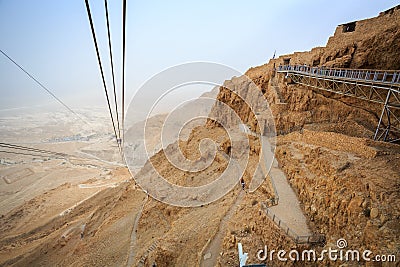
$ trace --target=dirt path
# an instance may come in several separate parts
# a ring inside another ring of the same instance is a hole
[[[138,226],[139,221],[143,211],[144,207],[147,202],[149,196],[146,193],[146,197],[144,200],[140,210],[139,211],[136,215],[134,223],[131,234],[131,238],[129,250],[129,254],[127,258],[127,261],[126,266],[129,267],[134,265],[135,252],[136,238],[136,234]]]
[[[278,205],[268,208],[290,228],[298,235],[310,235],[312,234],[307,224],[306,218],[300,207],[300,204],[295,193],[289,183],[283,171],[279,168],[278,163],[272,154],[270,144],[266,137],[262,136],[263,142],[262,152],[266,166],[270,166],[271,163],[272,165],[268,175],[271,177],[272,182],[275,186],[279,197]],[[272,163],[268,160],[273,159]]]
[[[84,202],[88,200],[96,195],[103,190],[99,190],[94,193],[90,195],[82,200],[81,200],[69,208],[63,211],[59,214],[59,216],[63,216],[69,213],[74,209]]]
[[[240,191],[235,201],[222,219],[220,223],[219,228],[217,232],[201,254],[200,267],[213,267],[216,265],[220,250],[221,250],[222,244],[223,239],[226,233],[227,222],[228,222],[235,211],[238,205],[243,198],[245,190],[240,190]]]
[[[300,207],[300,204],[294,191],[288,181],[283,171],[279,168],[278,163],[272,150],[272,147],[267,137],[258,135],[258,134],[252,132],[248,129],[246,132],[250,131],[250,135],[262,137],[262,159],[265,164],[261,164],[264,174],[268,174],[279,198],[278,205],[270,207],[269,210],[273,213],[298,235],[302,236],[311,235],[312,233],[309,228],[306,218]],[[268,169],[269,165],[272,168]]]

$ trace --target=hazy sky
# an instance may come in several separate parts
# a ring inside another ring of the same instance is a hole
[[[262,64],[268,61],[276,50],[278,55],[311,49],[316,46],[324,46],[338,24],[376,16],[380,12],[398,4],[398,1],[351,1],[347,0],[333,1],[207,1],[136,1],[128,0],[127,21],[127,94],[129,99],[137,88],[152,76],[168,67],[185,62],[196,61],[210,61],[228,65],[243,72],[250,67]],[[93,43],[85,7],[84,0],[0,0],[0,48],[24,67],[70,106],[96,104],[106,108],[106,104]],[[23,73],[0,54],[0,109],[54,103],[53,99]],[[121,1],[109,0],[110,22],[119,92],[120,89],[121,43]],[[107,45],[104,9],[104,0],[90,0],[96,31],[100,45],[108,84],[111,84]]]

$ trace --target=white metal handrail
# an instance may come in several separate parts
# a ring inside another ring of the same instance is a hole
[[[363,81],[367,82],[380,83],[390,85],[400,85],[400,70],[386,70],[384,71],[380,70],[340,69],[336,68],[314,67],[309,66],[305,65],[282,65],[277,68],[277,72],[292,72],[309,75],[316,76],[321,76],[332,77],[342,79],[346,79],[358,81]]]

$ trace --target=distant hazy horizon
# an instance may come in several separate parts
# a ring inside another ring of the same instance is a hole
[[[338,24],[376,16],[382,11],[396,5],[398,1],[327,1],[315,1],[254,1],[250,2],[230,1],[205,1],[194,3],[173,1],[152,3],[140,1],[127,1],[126,109],[135,91],[147,80],[166,68],[186,62],[198,61],[215,62],[229,66],[244,73],[248,68],[266,63],[273,56],[275,49],[277,56],[297,51],[308,50],[316,46],[324,46]],[[98,106],[107,111],[107,107],[85,7],[84,1],[0,1],[0,48],[20,64],[68,105],[74,108]],[[0,110],[13,109],[23,107],[57,104],[55,100],[0,53]],[[121,2],[110,1],[109,8],[119,106],[121,106]],[[112,91],[106,34],[104,7],[102,1],[90,1],[110,95]],[[194,95],[201,95],[200,89]]]

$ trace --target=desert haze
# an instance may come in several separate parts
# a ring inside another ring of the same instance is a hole
[[[170,113],[152,114],[147,120],[127,121],[121,135],[115,136],[106,108],[79,108],[74,110],[78,115],[61,108],[54,109],[42,107],[0,110],[0,266],[252,266],[371,266],[399,266],[400,248],[400,6],[395,6],[374,17],[338,25],[326,45],[303,52],[274,56],[265,64],[249,68],[245,74],[223,81],[212,90],[176,109],[172,126],[182,126],[177,134],[166,126]],[[370,258],[332,260],[324,252],[332,250],[351,253],[371,251]],[[231,187],[219,182],[224,175],[235,180]],[[179,189],[200,188],[195,194],[183,194]],[[160,141],[164,134],[176,137],[164,143]],[[280,259],[278,251],[287,251],[286,259]],[[211,98],[209,105],[202,104],[202,97]],[[191,114],[199,120],[186,120],[186,114]],[[212,63],[194,63],[204,67]],[[215,199],[207,197],[223,192]],[[312,259],[311,252],[322,257]]]

